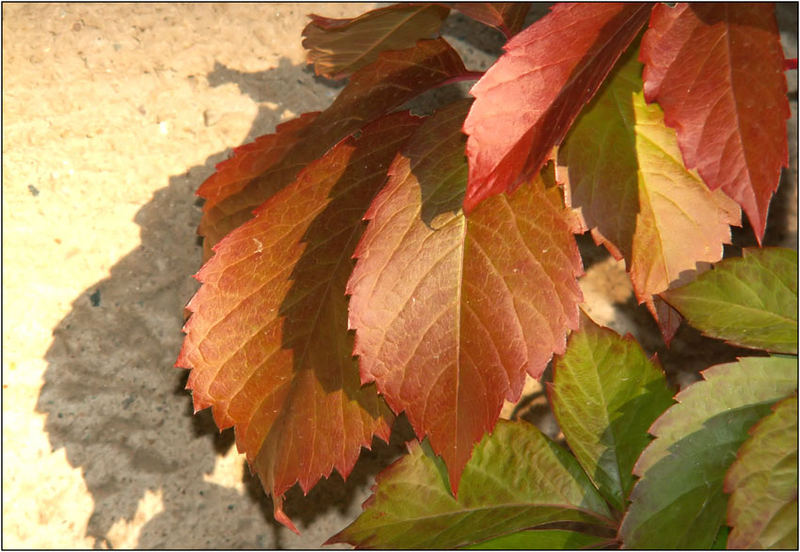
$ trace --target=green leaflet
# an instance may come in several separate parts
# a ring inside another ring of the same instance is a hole
[[[586,472],[609,503],[621,513],[625,508],[625,501],[634,481],[632,473],[633,465],[650,440],[647,430],[656,418],[672,404],[672,393],[667,386],[661,369],[649,360],[639,345],[629,336],[624,338],[612,331],[598,326],[584,316],[582,330],[571,335],[565,355],[556,362],[551,393],[553,409],[571,449]]]
[[[783,400],[777,404],[772,412],[751,430],[752,435],[739,450],[738,457],[729,470],[725,482],[725,491],[731,494],[728,506],[728,522],[733,528],[728,540],[729,548],[798,548],[797,499],[798,474],[797,465],[797,396]]]
[[[603,526],[613,525],[608,508],[574,459],[566,450],[549,440],[534,426],[525,422],[509,422],[500,420],[491,436],[487,435],[477,446],[463,473],[457,499],[451,495],[443,463],[426,444],[411,443],[409,454],[378,475],[375,493],[364,505],[365,510],[357,520],[327,542],[346,542],[366,548],[445,548],[462,546],[555,521],[576,521]]]
[[[722,526],[718,532],[713,543],[711,547],[712,550],[725,550],[727,547],[727,542],[730,531],[730,528],[726,526]]]
[[[720,527],[724,523],[727,497],[723,492],[723,479],[728,468],[735,459],[737,450],[747,438],[750,427],[769,412],[771,404],[797,391],[797,358],[777,357],[745,357],[738,362],[714,366],[703,373],[705,380],[688,387],[676,396],[677,404],[673,406],[652,425],[650,432],[657,437],[645,450],[635,465],[634,474],[640,477],[631,494],[631,504],[619,530],[625,546],[631,548],[707,548],[711,546]]]
[[[558,154],[559,164],[566,167],[572,207],[579,209],[596,242],[604,244],[617,258],[624,257],[638,302],[645,302],[664,330],[668,324],[658,314],[652,295],[665,291],[695,270],[697,262],[717,262],[723,257],[723,243],[730,243],[730,224],[739,224],[740,214],[737,205],[721,191],[711,192],[697,174],[684,167],[674,130],[665,125],[663,113],[657,104],[646,104],[642,88],[642,66],[637,57],[638,48],[632,48],[621,59],[610,78],[574,125]]]
[[[521,549],[533,550],[562,549],[578,549],[599,547],[609,543],[612,539],[587,534],[574,531],[555,529],[543,529],[539,530],[526,530],[484,541],[478,544],[467,546],[466,549],[491,549],[498,550]]]
[[[737,345],[786,353],[797,353],[797,251],[779,248],[744,249],[742,258],[725,259],[687,285],[661,294],[669,303],[686,317],[690,324],[710,336],[722,339]]]

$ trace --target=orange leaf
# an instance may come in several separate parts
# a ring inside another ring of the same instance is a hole
[[[350,473],[362,447],[369,447],[374,436],[388,439],[392,415],[372,386],[361,387],[356,363],[352,357],[352,337],[347,331],[347,301],[343,290],[353,264],[351,256],[363,229],[362,216],[386,178],[386,170],[398,150],[418,125],[418,120],[404,112],[386,116],[366,127],[359,139],[348,138],[302,171],[295,181],[281,190],[257,210],[255,217],[218,242],[216,253],[196,275],[203,284],[188,306],[193,313],[184,329],[187,334],[177,364],[192,370],[186,387],[192,390],[195,411],[211,406],[218,427],[235,427],[237,445],[274,499],[276,518],[286,524],[281,495],[297,481],[305,492],[334,468],[344,477]]]
[[[567,329],[576,328],[581,294],[576,279],[583,269],[557,188],[538,177],[509,196],[492,197],[466,218],[460,208],[466,184],[467,167],[460,128],[469,103],[461,102],[445,107],[422,125],[392,165],[389,181],[368,210],[369,224],[355,253],[358,261],[346,289],[351,296],[349,325],[356,330],[355,354],[359,355],[362,382],[373,382],[395,412],[404,411],[419,437],[429,436],[434,451],[445,459],[454,492],[475,444],[494,427],[504,400],[518,401],[526,374],[539,378],[554,352],[564,352]]]

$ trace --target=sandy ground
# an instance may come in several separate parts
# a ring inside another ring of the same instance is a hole
[[[336,475],[305,497],[294,488],[285,507],[303,533],[299,537],[272,521],[270,501],[244,467],[228,432],[218,434],[207,412],[192,417],[190,396],[183,389],[186,373],[172,367],[180,345],[183,307],[197,287],[191,276],[199,267],[201,252],[194,233],[201,212],[192,193],[234,146],[273,130],[280,121],[327,106],[340,89],[314,76],[305,65],[299,36],[309,12],[340,18],[364,12],[370,5],[102,4],[3,4],[3,547],[35,548],[148,547],[168,548],[317,547],[357,515],[374,473],[399,450],[401,437],[365,457],[346,484]],[[630,301],[630,289],[619,264],[607,258],[591,268],[583,284],[588,296],[607,294],[593,306],[598,319],[628,329],[613,307]],[[474,68],[481,69],[488,52],[499,45],[495,35],[458,18],[446,30]],[[795,221],[777,240],[796,248],[796,208],[781,216]],[[791,179],[795,182],[789,201],[796,205],[796,154]],[[796,117],[792,147],[796,151]]]

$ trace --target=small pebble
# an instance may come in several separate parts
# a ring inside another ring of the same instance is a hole
[[[36,187],[32,185],[28,185],[28,189],[29,191],[34,197],[39,195],[40,192],[39,191]]]

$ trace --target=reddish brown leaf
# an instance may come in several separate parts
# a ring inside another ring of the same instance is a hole
[[[648,102],[657,101],[664,111],[666,124],[676,129],[681,153],[687,168],[695,168],[711,190],[720,188],[743,207],[760,242],[764,232],[769,201],[779,183],[781,167],[788,165],[786,121],[790,114],[783,64],[784,60],[772,4],[740,3],[710,3],[706,4],[679,4],[673,8],[661,4],[654,8],[650,26],[642,41],[641,59],[645,63],[644,92]]]
[[[228,225],[221,224],[216,233],[209,225],[208,220],[218,214],[215,208],[219,203],[233,196],[237,196],[253,179],[275,168],[289,151],[295,146],[304,129],[314,120],[318,113],[306,113],[297,118],[276,126],[276,133],[258,137],[255,141],[234,149],[232,156],[216,166],[216,172],[200,185],[195,194],[205,199],[203,206],[204,217],[201,221],[199,233],[205,236],[204,245],[204,258],[208,259],[213,254],[212,247],[224,234],[229,226],[234,226],[240,217],[234,217]],[[242,222],[248,218],[248,213],[243,213]]]
[[[485,24],[499,29],[509,39],[521,30],[530,7],[529,3],[512,2],[508,3],[496,2],[456,2],[448,5],[469,17]]]
[[[418,39],[434,37],[449,12],[449,8],[431,4],[419,3],[415,4],[400,4],[369,11],[354,19],[334,19],[311,15],[312,20],[303,31],[303,46],[308,49],[308,62],[314,64],[316,74],[335,79],[342,79],[375,60],[380,52],[387,50],[398,50],[413,47]]]
[[[333,104],[293,135],[297,143],[287,150],[276,164],[267,166],[265,171],[251,178],[244,184],[240,183],[231,188],[239,191],[219,200],[204,212],[198,232],[205,237],[207,256],[210,256],[211,247],[232,230],[252,217],[252,210],[290,183],[305,166],[322,155],[343,138],[351,134],[369,122],[398,107],[418,94],[466,71],[458,54],[442,39],[420,41],[413,49],[382,53],[374,63],[356,72]],[[225,178],[218,180],[214,187],[226,188]],[[280,130],[276,142],[282,139]]]
[[[656,321],[665,342],[668,346],[679,328],[682,321],[680,313],[658,296],[654,294],[644,302]]]
[[[474,444],[495,425],[504,399],[518,401],[527,372],[539,378],[554,352],[564,352],[567,329],[577,327],[581,295],[576,279],[583,269],[556,185],[547,188],[540,177],[509,195],[492,198],[466,218],[459,208],[465,191],[467,167],[463,152],[464,136],[459,132],[469,102],[458,102],[440,111],[421,126],[390,168],[390,180],[372,204],[366,217],[370,221],[354,256],[359,258],[346,289],[351,296],[349,325],[356,330],[355,354],[359,355],[362,382],[375,382],[394,412],[405,411],[419,438],[428,435],[434,450],[444,458],[449,471],[451,488],[455,491]]]
[[[468,134],[467,153],[470,163],[469,183],[464,204],[465,211],[469,212],[487,197],[511,190],[538,172],[554,146],[561,142],[573,121],[583,107],[592,97],[617,60],[647,20],[651,6],[640,4],[557,4],[550,13],[510,40],[504,48],[506,52],[470,91],[477,98],[464,124],[464,131]]]
[[[366,127],[360,139],[348,138],[303,170],[295,181],[278,192],[258,209],[254,218],[232,232],[216,246],[216,254],[196,275],[203,285],[188,306],[193,313],[185,327],[186,337],[177,365],[192,369],[187,386],[192,391],[195,411],[211,406],[218,427],[235,426],[237,445],[274,499],[276,518],[293,527],[281,510],[282,494],[298,480],[304,492],[334,468],[345,478],[350,472],[362,446],[369,447],[374,435],[387,440],[391,414],[372,386],[362,387],[352,352],[352,337],[347,331],[347,302],[344,291],[353,264],[351,256],[363,229],[362,215],[384,181],[389,163],[419,123],[405,112],[386,116]]]
[[[297,118],[278,125],[275,133],[259,137],[254,141],[234,149],[230,158],[216,165],[216,172],[201,184],[195,194],[205,199],[203,207],[206,212],[224,199],[241,191],[251,179],[263,173],[280,161],[283,157],[296,143],[300,134],[317,116],[319,112],[305,113]]]

